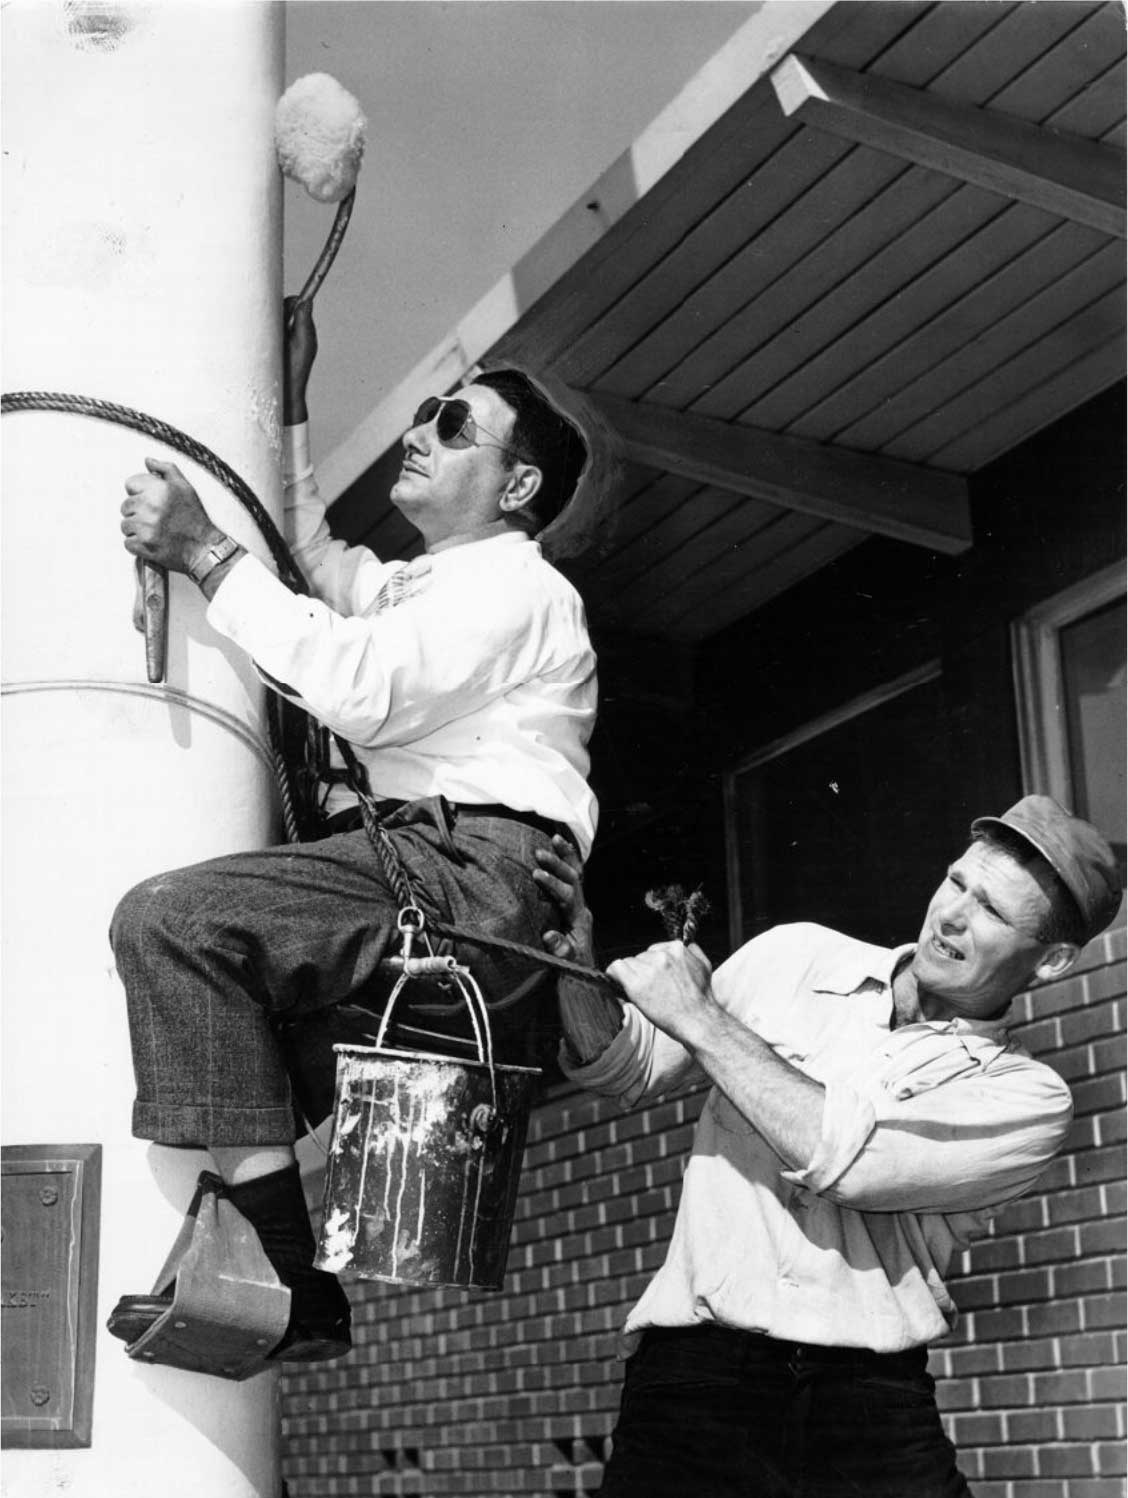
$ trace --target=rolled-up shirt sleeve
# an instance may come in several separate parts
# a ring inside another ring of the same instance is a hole
[[[284,428],[283,455],[284,527],[287,541],[314,595],[338,612],[347,615],[361,613],[374,598],[390,569],[367,547],[353,545],[332,537],[311,458],[308,424]]]
[[[597,1058],[582,1065],[570,1063],[565,1052],[561,1052],[561,1068],[570,1079],[587,1090],[613,1099],[625,1108],[631,1108],[641,1101],[706,1076],[703,1071],[681,1044],[658,1029],[631,1003],[624,1005],[623,1025],[615,1039]]]
[[[860,1075],[827,1083],[821,1138],[814,1155],[805,1170],[783,1172],[786,1179],[838,1204],[862,1211],[961,1213],[978,1211],[1017,1197],[1035,1181],[1063,1143],[1071,1122],[1072,1104],[1068,1086],[1049,1068],[1020,1052],[1001,1051],[985,1065],[973,1064],[935,1084],[891,1073],[873,1080]],[[949,1052],[958,1058],[959,1046]]]

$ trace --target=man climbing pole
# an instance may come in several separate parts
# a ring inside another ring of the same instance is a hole
[[[564,833],[585,858],[595,833],[596,802],[586,780],[596,701],[595,663],[579,595],[543,557],[536,536],[571,500],[588,456],[583,437],[533,381],[514,369],[481,374],[453,397],[424,400],[404,438],[404,460],[390,499],[422,536],[426,550],[412,563],[380,561],[371,551],[332,539],[308,457],[306,389],[318,345],[308,304],[298,309],[288,345],[284,403],[286,516],[290,542],[314,596],[298,596],[214,525],[176,465],[151,459],[127,484],[121,524],[127,550],[143,560],[190,575],[209,599],[208,622],[249,656],[262,678],[330,730],[367,783],[395,858],[426,918],[539,947],[555,907],[532,877],[536,851]],[[355,792],[338,783],[326,791],[324,836],[312,842],[228,856],[148,880],[125,895],[113,917],[110,938],[126,992],[137,1088],[133,1133],[166,1145],[207,1147],[230,1201],[251,1224],[290,1298],[289,1325],[270,1356],[311,1360],[341,1355],[349,1347],[349,1302],[334,1277],[313,1268],[314,1243],[293,1151],[295,1113],[277,1023],[319,1016],[330,1032],[339,1006],[383,1002],[379,965],[396,940],[399,892],[361,823]],[[491,997],[498,1059],[527,1063],[538,1058],[546,1015],[535,964],[492,966],[478,949],[468,954]],[[132,1344],[161,1312],[168,1297],[124,1297],[110,1328]],[[408,1013],[408,1021],[449,1037],[458,1024],[457,1002],[434,997]]]

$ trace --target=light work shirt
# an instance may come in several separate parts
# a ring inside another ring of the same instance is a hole
[[[1009,1039],[1002,1024],[959,1019],[892,1026],[892,975],[911,947],[881,949],[811,923],[775,927],[738,950],[712,976],[717,1001],[771,1044],[778,1056],[826,1087],[821,1140],[806,1170],[789,1169],[717,1086],[710,1091],[699,1119],[667,1259],[627,1318],[623,1350],[629,1353],[644,1328],[715,1322],[789,1341],[894,1352],[931,1343],[954,1327],[957,1312],[943,1280],[951,1259],[1003,1204],[1027,1190],[1062,1144],[1071,1120],[1071,1096],[1064,1081]],[[630,1106],[703,1074],[685,1049],[627,1004],[622,1032],[594,1062],[564,1067],[575,1082]]]
[[[332,539],[309,457],[308,427],[285,429],[286,536],[315,596],[295,596],[257,557],[240,557],[217,590],[206,614],[211,625],[245,651],[271,686],[281,687],[317,719],[354,746],[377,797],[403,799],[442,795],[454,802],[502,805],[562,823],[572,831],[584,857],[590,851],[597,819],[597,802],[587,783],[589,742],[597,706],[596,668],[581,599],[569,582],[543,557],[538,543],[515,529],[405,562],[382,562],[371,550]]]

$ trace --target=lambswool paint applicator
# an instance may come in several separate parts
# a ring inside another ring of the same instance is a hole
[[[290,326],[298,306],[312,301],[324,280],[339,249],[355,202],[356,183],[366,142],[366,120],[357,100],[330,75],[314,72],[295,81],[277,103],[275,118],[275,144],[279,167],[286,176],[302,185],[317,202],[339,204],[327,242],[290,311]]]

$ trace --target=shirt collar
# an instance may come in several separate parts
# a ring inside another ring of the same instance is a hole
[[[891,949],[858,943],[829,955],[825,963],[820,965],[820,969],[812,986],[816,991],[846,996],[864,989],[891,989],[893,976],[902,958],[915,949],[915,944],[910,943]]]
[[[903,959],[915,951],[916,943],[907,943],[891,949],[859,944],[856,948],[832,955],[818,975],[813,987],[815,991],[845,996],[866,992],[883,995],[891,1005],[893,977]],[[945,1020],[920,1021],[916,1023],[957,1034],[967,1034],[1006,1039],[1007,1008],[1002,1017],[990,1020],[979,1020],[955,1017]]]
[[[480,548],[519,545],[534,546],[540,553],[540,542],[518,528],[510,528],[484,537],[456,541],[433,552],[426,553],[433,561],[443,563],[451,557],[465,557],[479,552]]]

